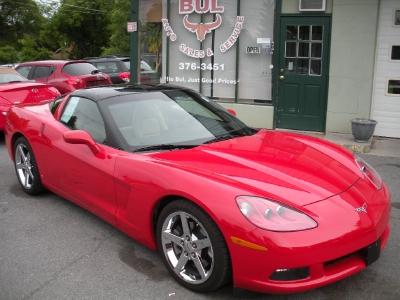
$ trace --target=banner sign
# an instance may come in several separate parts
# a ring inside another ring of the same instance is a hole
[[[218,6],[218,0],[179,0],[179,14],[184,14],[182,21],[184,27],[191,32],[194,33],[198,41],[202,42],[207,38],[207,34],[219,28],[223,22],[223,14],[225,10],[223,6]],[[243,28],[244,16],[238,16],[232,33],[226,40],[224,43],[219,46],[219,50],[224,53],[230,49],[236,42]],[[199,58],[210,57],[214,55],[213,49],[209,48],[205,50],[195,49],[191,48],[184,43],[181,43],[179,47],[180,51],[188,56],[195,58]],[[189,15],[194,12],[200,14],[208,13],[216,14],[214,22],[204,23],[195,23],[189,20]],[[178,41],[178,37],[174,32],[167,19],[162,19],[163,27],[165,32],[172,42]]]

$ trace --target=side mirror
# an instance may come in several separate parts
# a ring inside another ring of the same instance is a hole
[[[72,130],[74,131],[69,131],[64,133],[63,137],[65,142],[71,144],[83,144],[88,146],[93,153],[94,154],[100,153],[101,149],[98,145],[93,139],[90,135],[90,134],[85,131],[81,130]]]
[[[236,116],[236,112],[232,109],[227,109],[228,112],[234,116]]]

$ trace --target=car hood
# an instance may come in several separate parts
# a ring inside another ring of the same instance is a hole
[[[156,159],[159,163],[170,164],[185,171],[200,174],[208,177],[212,180],[227,180],[236,187],[245,191],[250,194],[301,206],[323,200],[343,192],[355,183],[360,177],[361,173],[354,161],[353,154],[337,145],[312,137],[274,131],[262,130],[253,136],[248,136],[200,146],[192,149],[153,153],[148,155]]]

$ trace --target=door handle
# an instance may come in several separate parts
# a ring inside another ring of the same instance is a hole
[[[285,79],[283,78],[285,77],[281,75],[279,78],[281,80]]]

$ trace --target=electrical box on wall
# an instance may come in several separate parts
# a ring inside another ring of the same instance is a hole
[[[302,11],[325,11],[326,9],[326,0],[299,0],[299,10]]]

